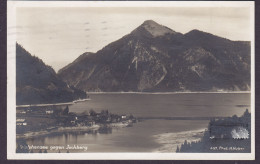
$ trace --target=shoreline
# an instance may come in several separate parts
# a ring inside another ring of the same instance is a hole
[[[85,92],[88,94],[201,94],[216,93],[223,94],[236,93],[240,94],[238,93],[251,93],[251,91],[213,91],[211,92]]]
[[[55,133],[74,132],[73,131],[77,130],[76,131],[92,130],[96,130],[100,127],[59,127],[58,129],[50,131],[46,130],[37,131],[33,132],[29,132],[22,134],[18,134],[16,135],[16,139],[30,139],[32,138],[45,136]]]
[[[75,100],[71,102],[60,103],[46,104],[37,104],[23,105],[16,105],[16,108],[28,107],[32,107],[39,106],[37,107],[50,106],[55,106],[66,105],[70,105],[80,102],[88,101],[92,99],[86,98],[88,99],[83,99]]]
[[[80,131],[97,130],[103,126],[105,126],[109,128],[122,128],[126,127],[131,123],[126,123],[118,122],[120,123],[116,123],[104,124],[97,124],[89,127],[89,126],[70,127],[58,127],[57,129],[49,131],[48,130],[44,130],[32,132],[27,132],[23,134],[16,134],[16,139],[28,139],[37,137],[50,135],[54,133],[58,133],[71,132]]]
[[[199,141],[207,128],[205,128],[207,127],[203,128],[187,131],[183,131],[175,133],[171,132],[172,133],[163,133],[155,135],[153,137],[156,143],[160,144],[161,146],[155,149],[154,150],[153,152],[161,153],[168,152],[176,153],[177,146],[180,147],[180,145],[184,143],[185,139],[186,140],[189,142],[193,141]]]
[[[151,95],[162,95],[179,94],[236,94],[251,93],[251,91],[214,91],[210,92],[85,92],[88,94],[132,94]],[[39,106],[37,107],[50,106],[68,105],[72,105],[79,102],[82,102],[92,100],[89,98],[85,98],[87,99],[83,99],[75,100],[71,102],[60,103],[44,104],[39,104],[21,105],[16,105],[16,108],[28,107],[33,106],[31,107]]]

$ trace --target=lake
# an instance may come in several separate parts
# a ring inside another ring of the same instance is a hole
[[[69,106],[70,112],[75,112],[79,113],[93,109],[94,111],[108,110],[112,113],[119,114],[132,114],[136,117],[188,117],[192,118],[197,117],[220,117],[236,115],[241,116],[246,108],[250,110],[250,93],[184,93],[152,94],[130,93],[100,93],[96,94],[93,93],[89,94],[91,100],[74,104]],[[132,127],[119,128],[115,129],[111,129],[105,132],[91,131],[66,132],[27,140],[27,145],[45,145],[49,146],[54,145],[58,146],[77,145],[87,146],[87,151],[80,150],[83,152],[175,152],[177,146],[184,142],[184,140],[192,141],[199,140],[208,125],[209,120],[176,120],[154,119],[148,119],[137,123]],[[78,152],[79,150],[75,151],[71,150],[70,152]],[[65,150],[60,152],[66,152]]]

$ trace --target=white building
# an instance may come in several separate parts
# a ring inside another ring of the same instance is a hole
[[[46,110],[46,114],[53,114],[53,110]]]

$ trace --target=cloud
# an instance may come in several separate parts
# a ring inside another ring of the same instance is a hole
[[[22,26],[12,26],[8,27],[8,29],[22,29],[24,27]]]
[[[113,29],[124,29],[126,27],[124,26],[118,26]]]
[[[11,33],[7,33],[7,35],[20,35],[25,34],[27,33],[19,32],[9,32]]]

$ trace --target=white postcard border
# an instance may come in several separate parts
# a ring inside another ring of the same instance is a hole
[[[72,153],[68,154],[62,153],[49,153],[45,154],[37,153],[31,154],[17,153],[15,152],[16,146],[16,92],[16,60],[15,55],[16,35],[7,35],[7,159],[40,159],[69,160],[134,160],[132,159],[141,160],[255,160],[255,31],[254,27],[255,23],[254,9],[254,2],[244,1],[170,1],[126,1],[122,2],[116,1],[62,1],[7,1],[7,34],[9,34],[11,28],[16,26],[16,8],[19,7],[249,7],[251,12],[251,54],[251,124],[252,122],[251,131],[251,153]]]

